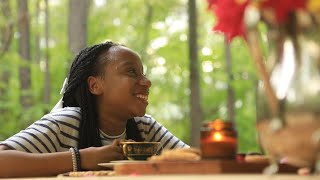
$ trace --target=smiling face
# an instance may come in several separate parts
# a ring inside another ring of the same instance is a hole
[[[107,61],[105,66],[101,68],[103,76],[90,76],[88,79],[88,85],[91,93],[97,96],[97,101],[98,109],[111,116],[116,116],[127,119],[138,116],[144,116],[148,102],[149,89],[151,85],[150,80],[145,77],[143,73],[143,67],[139,56],[134,52],[128,48],[121,46],[116,46],[111,48],[110,48],[108,52],[101,55]]]

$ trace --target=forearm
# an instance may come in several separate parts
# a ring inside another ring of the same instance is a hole
[[[38,154],[34,153],[28,153],[11,150],[7,150],[5,151],[0,151],[0,177],[19,177],[42,176],[54,176],[61,173],[72,171],[72,159],[71,154],[68,150],[67,152],[49,153]]]

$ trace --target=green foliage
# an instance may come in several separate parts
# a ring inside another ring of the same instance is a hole
[[[190,92],[189,87],[189,65],[187,36],[188,32],[187,15],[187,5],[185,0],[175,1],[137,0],[133,1],[123,0],[119,1],[106,1],[102,6],[98,6],[92,1],[90,5],[87,27],[88,27],[88,45],[102,42],[106,40],[111,40],[122,43],[139,52],[142,56],[147,75],[153,83],[150,93],[150,104],[147,111],[150,114],[174,134],[189,144],[191,137],[189,107]],[[255,127],[255,85],[257,80],[256,73],[244,41],[238,38],[231,44],[233,64],[233,72],[234,80],[229,82],[225,70],[224,41],[222,36],[211,31],[214,19],[207,10],[205,1],[198,1],[199,66],[201,81],[201,105],[204,113],[203,121],[210,121],[218,118],[226,120],[226,88],[228,83],[234,88],[236,101],[236,122],[239,135],[239,152],[258,151]],[[73,58],[68,49],[68,1],[61,0],[50,4],[50,46],[48,50],[50,59],[51,104],[43,104],[44,74],[42,63],[39,64],[33,60],[29,65],[32,70],[32,88],[29,92],[32,96],[34,105],[27,110],[23,110],[19,102],[20,89],[18,68],[21,61],[18,52],[16,35],[9,51],[1,58],[0,74],[10,69],[10,80],[7,84],[0,82],[0,87],[6,90],[1,96],[0,110],[6,110],[0,116],[0,141],[23,129],[49,111],[60,98],[59,92],[68,70],[69,65]],[[44,40],[44,27],[43,16],[35,17],[35,3],[29,3],[31,24],[31,52],[34,59],[35,45],[34,38],[37,33]],[[5,24],[6,19],[0,16],[0,27]],[[12,2],[13,13],[16,13],[17,5]],[[41,45],[42,58],[47,50]],[[212,70],[205,69],[211,65]],[[209,49],[212,53],[205,53]],[[40,24],[36,24],[38,18]]]

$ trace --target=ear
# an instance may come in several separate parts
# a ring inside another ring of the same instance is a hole
[[[101,95],[103,92],[102,84],[101,80],[97,77],[91,76],[89,76],[87,80],[88,87],[90,92],[95,95]]]

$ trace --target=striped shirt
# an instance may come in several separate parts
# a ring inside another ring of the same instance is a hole
[[[26,129],[21,131],[13,136],[2,142],[0,144],[6,146],[11,149],[33,153],[46,153],[68,151],[70,147],[77,147],[79,140],[79,127],[81,119],[81,112],[79,107],[67,107],[63,108],[57,109],[44,116],[39,120],[35,122]],[[184,148],[189,146],[187,145],[172,134],[164,127],[149,115],[146,115],[142,117],[135,117],[134,119],[140,132],[142,139],[147,142],[160,142],[164,150],[165,149]],[[125,133],[120,136],[115,137],[109,136],[100,131],[101,140],[103,145],[107,145],[116,139],[124,139]]]

